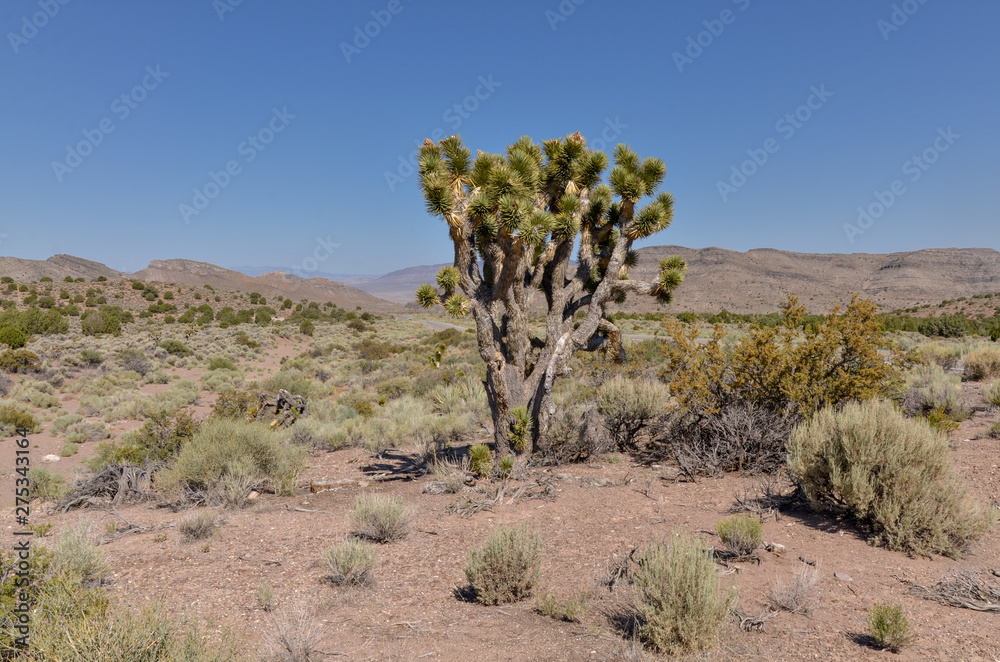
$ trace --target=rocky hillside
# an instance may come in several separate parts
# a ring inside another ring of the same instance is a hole
[[[103,264],[69,255],[54,255],[46,260],[35,260],[12,257],[0,257],[0,276],[9,276],[19,282],[37,281],[45,275],[61,282],[67,275],[73,278],[83,278],[88,281],[93,280],[100,276],[104,276],[110,280],[124,279],[128,274],[109,268]]]
[[[399,307],[346,284],[321,278],[305,279],[278,271],[254,277],[207,263],[181,259],[151,261],[148,267],[132,274],[132,278],[146,281],[197,285],[208,284],[217,289],[221,289],[250,292],[255,291],[267,297],[280,295],[296,300],[304,298],[315,301],[331,301],[342,308],[353,309],[358,306],[371,311],[380,311]]]
[[[847,301],[852,293],[858,292],[888,310],[927,303],[936,304],[945,299],[1000,291],[1000,253],[991,249],[934,249],[888,254],[808,254],[769,249],[758,249],[740,252],[717,248],[692,249],[676,246],[656,246],[638,249],[639,263],[632,271],[635,278],[650,279],[655,277],[659,259],[674,254],[680,254],[689,264],[687,280],[677,293],[676,302],[670,311],[715,312],[723,308],[732,312],[749,313],[773,312],[785,301],[789,293],[794,294],[814,312],[826,312],[834,303]],[[425,282],[433,282],[440,265],[427,265],[400,270],[357,286],[372,294],[401,304],[413,301],[415,288]],[[632,297],[623,308],[630,311],[652,312],[661,310],[653,300]]]

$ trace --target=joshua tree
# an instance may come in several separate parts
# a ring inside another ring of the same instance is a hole
[[[668,193],[655,194],[667,171],[663,161],[652,157],[642,160],[626,145],[616,147],[608,186],[601,183],[609,159],[602,151],[591,151],[578,133],[537,145],[524,136],[508,147],[505,155],[479,152],[475,160],[457,135],[435,142],[426,139],[420,153],[421,185],[428,213],[445,219],[454,245],[454,266],[446,266],[437,274],[437,286],[422,284],[415,295],[422,306],[442,305],[452,316],[474,315],[480,354],[487,365],[486,391],[492,412],[497,450],[503,454],[533,450],[556,410],[551,391],[555,378],[566,371],[568,360],[576,350],[610,349],[618,359],[622,356],[620,332],[604,314],[608,301],[623,302],[628,293],[654,296],[666,304],[683,281],[686,264],[677,256],[661,261],[659,279],[653,283],[630,280],[627,271],[637,258],[630,245],[667,227],[672,219],[673,197]],[[546,311],[544,338],[532,336],[527,319],[535,294],[543,299],[534,309]],[[570,264],[576,242],[580,242],[577,264]],[[639,200],[656,195],[638,209]]]

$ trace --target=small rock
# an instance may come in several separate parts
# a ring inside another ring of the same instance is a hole
[[[52,463],[53,462],[58,462],[61,460],[60,456],[53,454],[44,455],[41,460],[44,462]]]
[[[847,582],[851,582],[853,581],[852,577],[848,575],[843,573],[835,572],[834,575],[835,578],[841,581]]]
[[[253,490],[247,495],[247,500],[250,501],[257,499],[260,495],[259,491]]]
[[[447,483],[440,481],[432,481],[424,486],[422,492],[428,494],[434,495],[447,493],[451,491]]]

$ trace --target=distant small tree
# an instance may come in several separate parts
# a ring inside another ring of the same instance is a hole
[[[603,152],[588,149],[579,133],[537,145],[528,137],[521,137],[502,154],[479,153],[475,160],[457,135],[435,143],[427,139],[419,152],[421,186],[428,212],[445,220],[455,249],[454,264],[438,272],[437,287],[426,283],[417,290],[417,301],[425,308],[438,304],[457,317],[471,313],[476,322],[479,351],[487,367],[486,390],[495,428],[494,439],[501,456],[509,453],[513,441],[528,440],[518,451],[532,452],[556,411],[552,393],[554,378],[564,373],[574,351],[609,347],[616,356],[622,355],[620,332],[604,313],[608,302],[622,302],[629,293],[652,296],[666,304],[683,281],[686,265],[678,256],[661,261],[659,279],[653,283],[629,279],[628,268],[637,262],[631,243],[667,228],[673,217],[673,197],[657,191],[667,171],[662,160],[655,158],[640,159],[627,145],[616,147],[608,186],[601,183],[609,159]],[[546,311],[544,337],[533,336],[528,325],[528,312],[537,293]],[[654,196],[644,206],[638,205],[646,196]],[[577,264],[570,264],[578,244]],[[584,314],[576,324],[576,313]]]

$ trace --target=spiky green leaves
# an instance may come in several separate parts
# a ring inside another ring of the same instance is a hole
[[[465,316],[469,312],[470,304],[467,298],[458,294],[453,294],[445,300],[444,306],[447,312],[452,316],[458,318]]]
[[[438,303],[439,299],[436,289],[430,283],[424,283],[416,290],[416,299],[418,304],[425,308],[429,308]]]
[[[459,282],[459,272],[457,268],[453,266],[444,266],[438,273],[436,279],[439,287],[444,290],[445,296],[449,296],[457,289]]]
[[[470,174],[471,162],[471,152],[463,145],[459,136],[455,135],[445,139],[440,142],[440,146],[446,160],[448,170],[453,178],[465,179]]]
[[[654,292],[658,299],[663,303],[671,303],[673,300],[673,291],[683,283],[687,266],[686,262],[679,255],[675,255],[668,258],[661,259],[659,263],[660,271],[656,288]]]

